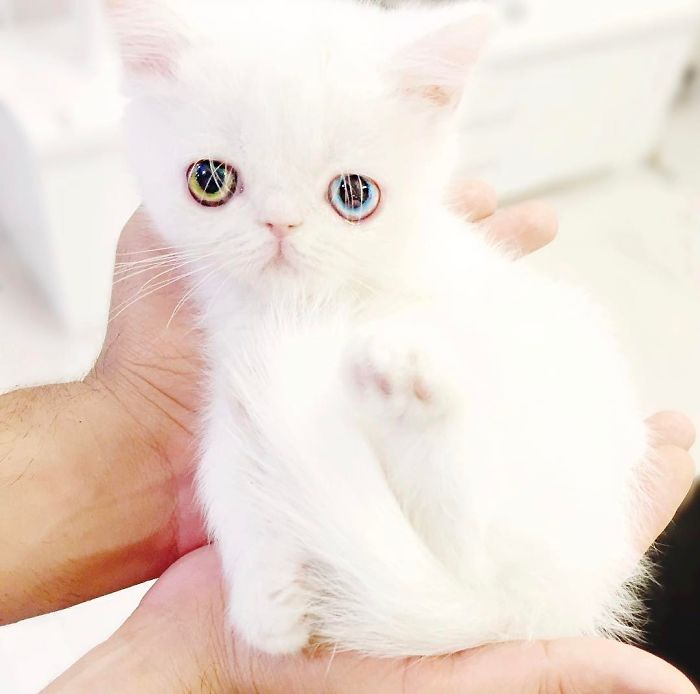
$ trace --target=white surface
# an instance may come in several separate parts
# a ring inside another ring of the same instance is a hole
[[[676,115],[666,137],[659,168],[639,167],[573,187],[549,197],[561,214],[562,230],[558,243],[530,260],[548,272],[572,276],[591,289],[611,307],[640,385],[643,401],[649,411],[668,407],[686,410],[700,427],[700,147],[700,104]],[[111,632],[137,604],[145,589],[141,587],[57,614],[0,629],[0,693],[5,694],[32,694]],[[19,379],[32,381],[70,377],[87,369],[99,346],[99,333],[85,338],[75,353],[76,344],[51,325],[19,277],[5,274],[6,267],[0,267],[0,323],[5,327],[0,344],[5,351],[0,359],[0,388],[16,385]]]

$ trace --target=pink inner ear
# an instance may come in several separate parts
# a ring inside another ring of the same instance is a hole
[[[489,34],[492,22],[489,14],[468,17],[429,33],[403,50],[397,57],[393,71],[398,74],[402,90],[411,96],[418,97],[432,106],[444,108],[457,105],[464,91],[470,72],[477,61]]]
[[[120,36],[121,50],[124,64],[131,73],[141,75],[153,75],[170,78],[175,74],[177,58],[185,48],[185,42],[184,38],[174,33],[168,34],[165,27],[157,26],[150,30],[137,28],[133,33]]]
[[[409,88],[408,92],[420,97],[424,100],[437,107],[447,107],[454,101],[454,94],[447,89],[436,85],[432,86],[430,86],[415,88],[413,89]]]
[[[155,50],[147,51],[130,51],[127,45],[124,51],[124,62],[127,69],[134,74],[145,75],[155,75],[169,78],[173,76],[174,68],[174,61],[165,53],[159,53]]]
[[[182,20],[164,5],[162,6],[155,0],[107,0],[112,21],[121,51],[123,62],[127,70],[134,74],[170,77],[174,75],[176,58],[183,49],[185,40],[178,30]]]

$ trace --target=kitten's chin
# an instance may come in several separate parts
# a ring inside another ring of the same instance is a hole
[[[264,292],[271,289],[276,290],[282,288],[290,290],[307,283],[309,279],[300,264],[287,257],[281,256],[276,256],[267,260],[254,270],[248,274],[248,282],[253,288]]]
[[[303,262],[280,259],[274,259],[267,262],[256,276],[249,278],[249,283],[254,292],[264,299],[282,295],[288,298],[295,296],[309,300],[314,299],[327,298],[337,295],[342,289],[342,282],[337,278],[332,278],[321,275],[305,267]]]
[[[282,254],[278,254],[266,262],[266,263],[261,270],[261,275],[286,276],[299,276],[299,267],[286,255]]]
[[[328,297],[342,291],[343,280],[340,276],[321,271],[308,261],[304,254],[289,242],[283,246],[265,249],[264,256],[258,257],[257,262],[248,264],[240,269],[236,274],[239,286],[247,288],[264,301],[280,294],[287,296],[302,296],[310,298]]]

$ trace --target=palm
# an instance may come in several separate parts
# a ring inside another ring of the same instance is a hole
[[[205,683],[216,676],[220,691],[278,691],[314,693],[319,692],[381,694],[405,692],[479,694],[566,693],[643,692],[688,694],[694,690],[682,675],[661,661],[637,649],[617,643],[594,639],[575,639],[544,642],[498,644],[469,651],[444,659],[369,660],[349,654],[307,654],[299,658],[278,659],[254,653],[236,638],[227,627],[218,559],[210,547],[191,554],[172,567],[156,584],[132,618],[139,626],[154,628],[168,639],[167,648],[171,658],[180,657],[182,662],[196,663],[198,680]],[[158,653],[154,653],[152,666],[156,671],[163,665]],[[158,641],[158,652],[162,651],[163,643]]]
[[[142,427],[149,444],[157,452],[161,463],[168,467],[173,484],[170,488],[177,517],[175,544],[183,551],[204,544],[205,536],[200,518],[192,501],[191,484],[197,444],[194,435],[201,396],[202,369],[201,334],[198,328],[192,301],[183,301],[190,289],[184,277],[186,271],[167,261],[167,254],[162,250],[163,242],[149,227],[147,219],[138,212],[125,230],[119,245],[110,319],[104,348],[92,375],[111,391]]]
[[[149,385],[179,408],[184,418],[179,423],[186,424],[187,416],[196,412],[199,399],[198,385],[201,366],[201,336],[197,329],[192,302],[180,302],[188,294],[189,287],[183,277],[186,272],[174,264],[168,264],[165,252],[161,250],[163,242],[148,226],[145,218],[139,213],[127,228],[119,244],[109,327],[104,350],[100,360],[102,368],[109,370],[113,365],[118,367],[120,374],[130,370],[137,379],[147,379]]]

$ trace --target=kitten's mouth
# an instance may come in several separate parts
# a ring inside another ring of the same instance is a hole
[[[286,241],[282,240],[277,243],[275,253],[265,265],[264,270],[294,270],[295,268],[291,260],[291,249],[289,245]]]

